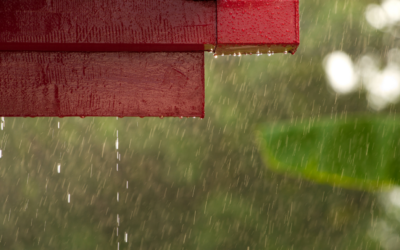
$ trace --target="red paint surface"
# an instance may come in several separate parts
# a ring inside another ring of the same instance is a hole
[[[260,47],[271,46],[275,47],[280,46],[284,47],[289,46],[294,49],[290,52],[294,53],[299,44],[299,12],[298,8],[299,4],[298,0],[218,0],[217,20],[218,34],[217,42],[220,47],[242,47],[255,46]]]
[[[213,49],[217,45],[216,54],[222,54],[267,52],[272,49],[275,53],[287,51],[294,53],[299,45],[299,19],[298,0],[223,0],[209,1],[175,0],[28,0],[21,1],[0,0],[0,75],[0,116],[197,116],[204,117],[204,54],[200,51]]]
[[[56,52],[1,52],[0,57],[0,116],[146,116],[189,116],[204,117],[204,52],[178,53],[133,53],[119,52],[97,53],[70,52],[66,53]]]
[[[133,0],[129,1],[121,0],[35,0],[15,1],[0,1],[0,50],[95,51],[203,51],[205,44],[215,44],[216,34],[216,13],[215,2],[211,1],[176,0]]]

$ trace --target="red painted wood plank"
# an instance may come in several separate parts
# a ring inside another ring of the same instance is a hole
[[[277,53],[286,51],[294,54],[299,44],[299,0],[218,0],[217,21],[218,32],[216,54],[237,54],[254,53],[258,52],[263,53],[273,52]]]
[[[197,51],[210,50],[216,41],[216,3],[212,1],[172,0],[26,0],[24,1],[0,1],[0,50],[28,50],[51,51]]]
[[[1,52],[0,57],[0,116],[121,116],[188,116],[204,117],[204,52],[145,53],[111,52],[107,53],[61,52]]]

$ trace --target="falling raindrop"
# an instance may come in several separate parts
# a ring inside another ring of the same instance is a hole
[[[118,171],[118,162],[116,165],[116,171]]]
[[[119,142],[117,137],[116,141],[116,145],[115,143],[116,146],[117,151],[118,150]]]
[[[0,150],[0,158],[2,158],[2,150]]]
[[[128,181],[126,181],[126,189],[128,189]]]
[[[60,122],[58,122],[58,130],[60,127]]]
[[[119,192],[117,192],[117,202],[119,202]]]
[[[119,214],[117,214],[117,225],[119,226],[120,225],[120,221]]]
[[[60,162],[57,166],[57,172],[60,173],[61,171],[61,166]]]
[[[241,55],[241,53],[239,51],[238,54],[239,58]]]
[[[214,54],[214,58],[217,58],[219,56],[216,54]]]
[[[288,54],[287,48],[286,50],[285,48],[284,54]]]
[[[68,194],[68,203],[70,203],[70,194]]]
[[[268,51],[268,56],[271,56],[272,55],[271,51]]]
[[[128,242],[128,235],[125,231],[125,237],[124,238],[125,242]]]

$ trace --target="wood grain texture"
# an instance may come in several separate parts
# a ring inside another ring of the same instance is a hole
[[[0,50],[27,50],[50,51],[203,51],[206,44],[216,44],[216,13],[215,2],[211,1],[176,0],[27,0],[23,1],[3,0],[0,3]]]
[[[295,52],[300,42],[299,35],[299,0],[218,0],[217,20],[218,20],[217,54],[250,53],[268,53],[268,51],[274,51],[275,53],[287,51],[293,53]]]
[[[204,117],[204,52],[144,53],[110,52],[106,53],[62,52],[1,52],[0,57],[0,116],[119,116],[177,116]]]

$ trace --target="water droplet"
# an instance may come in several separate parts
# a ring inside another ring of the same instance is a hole
[[[219,56],[216,54],[214,54],[214,58],[217,58]]]
[[[285,48],[284,54],[288,54],[288,52]]]
[[[60,173],[61,171],[61,164],[58,164],[57,167],[57,172]]]
[[[2,158],[2,150],[0,150],[0,158]]]
[[[58,130],[60,127],[60,122],[58,122]]]
[[[70,203],[70,194],[68,194],[68,203]]]
[[[116,171],[118,171],[118,162],[116,165]]]
[[[241,55],[241,53],[239,51],[238,54],[239,58]]]
[[[271,56],[272,55],[270,50],[269,52],[268,50],[268,56]]]
[[[119,227],[120,221],[119,214],[117,214],[117,223]]]
[[[117,192],[117,202],[119,202],[119,192]]]
[[[128,189],[128,181],[126,181],[126,189]]]
[[[125,239],[124,237],[126,243],[127,241],[128,243],[128,235],[125,231]]]
[[[118,137],[116,140],[116,145],[115,143],[116,146],[117,151],[118,150],[119,144]]]

